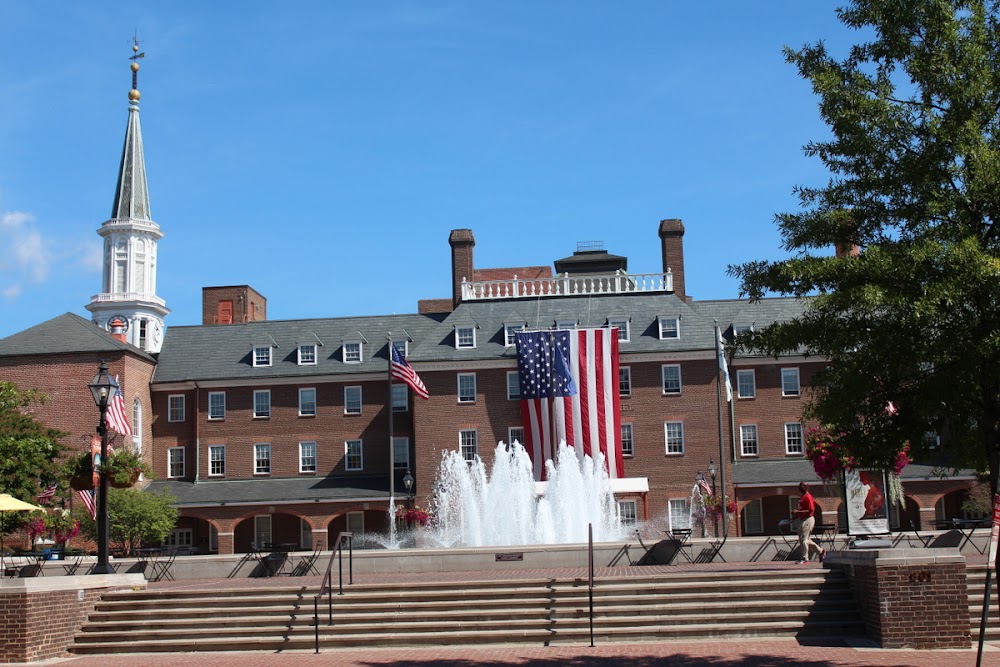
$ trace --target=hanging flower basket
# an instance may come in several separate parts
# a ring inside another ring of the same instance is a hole
[[[141,474],[150,477],[152,472],[148,465],[142,460],[138,454],[128,450],[117,450],[108,455],[107,459],[100,465],[100,471],[107,476],[109,485],[118,488],[129,488],[137,482]]]
[[[405,521],[407,524],[412,525],[426,526],[432,520],[432,514],[425,510],[416,507],[409,509],[399,506],[396,510],[396,515],[397,519]]]
[[[842,437],[820,428],[810,430],[806,436],[806,456],[812,463],[816,473],[826,484],[839,480],[842,472],[869,467],[852,452]],[[900,477],[901,472],[911,461],[908,454],[909,448],[908,443],[904,443],[896,454],[888,470],[888,488],[890,500],[897,504],[904,504],[904,500]]]

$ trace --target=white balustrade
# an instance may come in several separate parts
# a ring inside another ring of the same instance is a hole
[[[653,274],[628,274],[624,273],[572,276],[567,274],[550,278],[518,279],[516,275],[510,279],[486,281],[462,281],[462,301],[469,301],[523,298],[543,298],[565,296],[617,294],[644,292],[673,292],[672,272],[663,273]]]

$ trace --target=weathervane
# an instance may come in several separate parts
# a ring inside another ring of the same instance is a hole
[[[132,61],[130,68],[132,72],[132,88],[129,93],[129,99],[137,102],[140,96],[137,87],[137,74],[140,68],[137,60],[145,56],[145,52],[139,53],[139,41],[137,38],[137,33],[134,33],[132,46],[133,54],[129,59]]]

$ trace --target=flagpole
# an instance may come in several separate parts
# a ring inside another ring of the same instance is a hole
[[[389,506],[390,521],[394,521],[394,449],[393,435],[394,431],[394,423],[392,391],[392,351],[393,341],[391,332],[387,336],[388,340],[387,369],[388,395],[387,403],[388,413],[389,468],[389,489],[390,493]]]
[[[725,460],[726,462],[722,406],[722,384],[723,380],[720,374],[722,370],[720,360],[724,352],[721,343],[721,331],[717,323],[714,328],[714,336],[716,351],[717,399],[718,421],[719,471],[720,485],[722,492],[722,498],[720,502],[723,526],[723,535],[728,537],[728,512],[725,501],[726,491]]]

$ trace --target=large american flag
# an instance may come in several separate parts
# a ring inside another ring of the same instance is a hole
[[[617,328],[592,328],[554,331],[518,332],[516,340],[520,383],[522,418],[525,434],[524,445],[532,459],[535,479],[545,479],[545,461],[554,458],[560,442],[564,441],[582,458],[586,455],[596,460],[598,452],[604,455],[609,476],[613,478],[625,477],[621,451],[621,427],[618,379],[619,369]]]
[[[126,410],[123,395],[123,389],[119,383],[118,388],[112,398],[107,411],[107,423],[110,428],[124,436],[131,436],[133,433],[126,414]]]
[[[408,364],[405,359],[394,344],[390,340],[390,356],[391,376],[405,383],[412,388],[415,394],[424,399],[429,399],[429,394],[424,384],[418,375]]]

